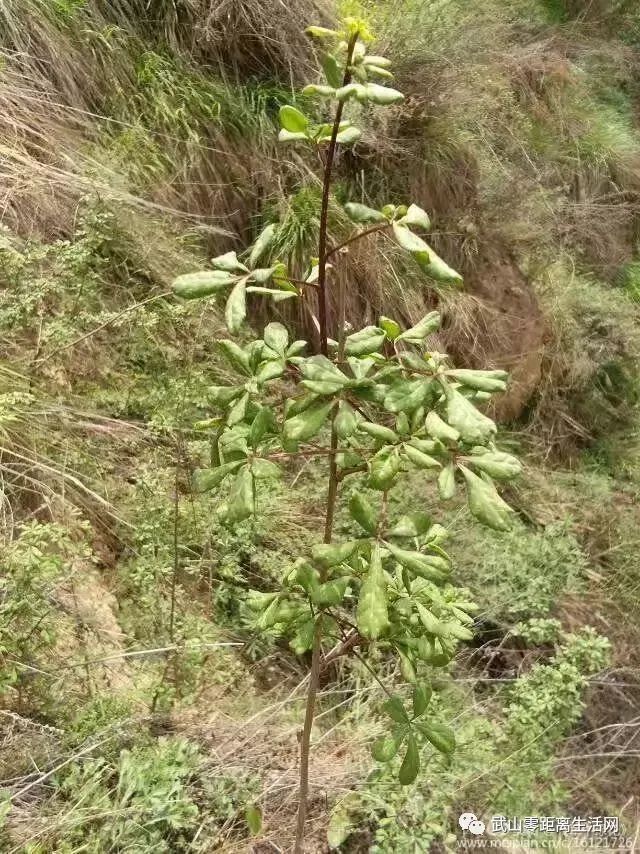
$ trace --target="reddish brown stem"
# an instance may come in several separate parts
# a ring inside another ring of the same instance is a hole
[[[314,719],[316,697],[319,683],[320,665],[322,650],[321,644],[322,636],[322,614],[316,618],[314,631],[311,668],[304,723],[301,740],[301,759],[299,783],[299,800],[294,854],[303,854],[303,846],[307,808],[307,801],[309,785],[309,757],[311,733]]]
[[[328,355],[328,337],[326,269],[328,255],[327,250],[328,215],[333,165],[337,146],[337,138],[344,108],[344,104],[341,100],[337,107],[324,170],[319,239],[319,259],[318,278],[319,300],[320,349],[323,355]],[[349,69],[357,38],[357,32],[349,41],[343,87],[351,81],[351,73]]]
[[[312,651],[312,661],[304,724],[300,747],[300,774],[298,811],[294,854],[303,854],[309,780],[310,743],[320,672],[320,663],[322,652],[322,613],[316,619]],[[319,239],[318,290],[320,337],[320,350],[323,355],[328,356],[327,269],[327,240],[328,218],[332,173],[340,124],[343,112],[343,101],[337,107],[324,170]],[[335,407],[332,422],[330,467],[324,535],[324,543],[331,542],[338,487],[337,461],[338,437],[335,428]],[[357,32],[349,39],[343,85],[347,85],[351,79],[350,66],[358,36]]]

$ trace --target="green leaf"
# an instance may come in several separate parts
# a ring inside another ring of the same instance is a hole
[[[218,437],[218,452],[221,459],[228,461],[234,461],[240,459],[244,461],[249,454],[249,448],[244,434],[246,429],[243,426],[237,429],[232,429],[226,430]]]
[[[284,356],[288,346],[289,337],[287,329],[283,324],[276,322],[272,322],[265,327],[263,337],[266,345],[279,355]]]
[[[397,653],[400,659],[400,668],[402,677],[409,683],[414,683],[416,680],[416,673],[413,664],[407,655],[399,648],[397,648]]]
[[[396,340],[402,331],[400,325],[394,320],[385,316],[381,316],[379,319],[379,325],[383,330],[388,340],[392,341]]]
[[[469,507],[471,512],[479,521],[496,530],[505,531],[511,529],[513,511],[500,496],[492,483],[486,481],[476,475],[464,466],[459,466],[466,480]]]
[[[449,635],[461,641],[468,641],[472,640],[474,636],[473,632],[466,627],[457,622],[450,621],[445,624]]]
[[[245,812],[245,818],[250,831],[253,836],[260,834],[262,827],[262,813],[260,809],[254,805],[250,805]]]
[[[389,79],[390,80],[394,79],[394,74],[384,68],[371,64],[367,64],[366,69],[366,73],[376,75],[385,79]]]
[[[302,90],[302,94],[306,96],[315,96],[317,95],[323,97],[335,97],[336,93],[336,89],[334,87],[326,85],[308,84]]]
[[[230,427],[243,421],[246,415],[247,405],[249,402],[249,394],[246,392],[228,409],[227,413],[226,424]]]
[[[378,441],[393,444],[397,442],[398,438],[395,432],[389,428],[372,422],[361,421],[358,425],[358,430],[366,433]]]
[[[356,827],[350,813],[348,797],[346,798],[333,809],[331,813],[327,830],[327,842],[330,848],[339,848],[348,838]]]
[[[418,576],[424,578],[437,584],[446,580],[449,569],[447,565],[443,568],[443,564],[439,562],[435,556],[422,554],[422,553],[399,548],[387,542],[386,546],[397,561]]]
[[[324,381],[302,380],[301,385],[317,395],[334,395],[341,390],[342,385],[339,385],[332,381]]]
[[[275,463],[269,460],[261,458],[254,458],[251,462],[251,470],[255,479],[271,479],[280,477],[281,473],[280,467]]]
[[[278,594],[273,592],[269,592],[254,590],[249,590],[245,601],[248,608],[254,611],[258,611],[262,612],[274,602],[278,600]]]
[[[269,406],[262,406],[259,410],[252,422],[248,436],[249,444],[255,449],[267,432],[275,433],[277,430],[277,425],[274,411]]]
[[[348,336],[345,342],[345,354],[354,356],[368,355],[378,351],[382,345],[385,339],[384,331],[377,327],[373,326],[368,326]]]
[[[225,319],[227,327],[232,334],[238,333],[246,316],[246,277],[238,281],[232,290],[227,301],[225,311]]]
[[[336,98],[340,101],[344,102],[364,91],[364,86],[357,83],[349,83],[348,85],[342,86],[336,90]]]
[[[309,121],[305,115],[293,106],[285,105],[280,108],[279,114],[280,124],[283,129],[292,133],[306,133],[309,125]]]
[[[370,82],[364,87],[366,94],[356,93],[356,97],[363,100],[367,100],[379,105],[390,105],[404,100],[404,95],[398,90]]]
[[[285,403],[284,410],[285,418],[291,418],[309,408],[313,403],[317,401],[317,395],[313,394],[305,394],[297,398],[288,399]]]
[[[321,64],[328,83],[334,90],[340,88],[343,83],[343,71],[335,56],[331,52],[321,57]]]
[[[222,407],[226,407],[234,400],[242,394],[244,390],[241,386],[210,386],[206,392],[207,401],[214,406]]]
[[[434,410],[428,413],[425,422],[425,426],[428,433],[434,438],[446,442],[448,441],[457,442],[460,437],[460,433],[452,426],[446,423]]]
[[[449,633],[445,624],[436,618],[434,614],[419,602],[414,602],[420,621],[427,632],[435,636],[442,637],[447,637]]]
[[[298,297],[298,292],[278,290],[271,288],[255,286],[247,286],[247,293],[256,293],[271,297],[272,301],[275,303],[292,298]]]
[[[259,284],[264,284],[270,280],[276,273],[280,274],[281,272],[285,278],[286,276],[286,268],[281,264],[277,264],[270,267],[253,269],[250,274],[250,280]]]
[[[411,412],[423,404],[429,392],[431,385],[431,381],[418,379],[413,381],[399,380],[393,383],[385,395],[383,403],[384,408],[391,412]]]
[[[342,440],[348,438],[356,431],[358,424],[358,417],[356,413],[347,401],[340,401],[337,414],[334,423],[337,434]]]
[[[183,275],[178,277],[173,281],[172,288],[175,295],[184,299],[197,299],[206,297],[226,288],[238,279],[236,275],[220,270],[206,271]]]
[[[212,259],[212,265],[218,270],[230,272],[237,272],[244,273],[249,272],[247,267],[245,265],[238,261],[237,255],[235,251],[231,251]]]
[[[302,353],[307,346],[307,342],[303,340],[295,340],[288,348],[286,354],[287,358],[295,357]]]
[[[481,447],[474,447],[471,451],[471,456],[465,458],[465,461],[482,471],[499,480],[508,480],[518,476],[522,470],[522,466],[519,460],[515,457],[507,453],[498,451],[489,451],[485,448]]]
[[[455,476],[455,468],[453,462],[444,467],[438,478],[438,489],[441,500],[450,500],[455,494],[456,489]]]
[[[257,238],[252,247],[248,261],[248,265],[251,269],[255,268],[257,264],[271,246],[275,238],[277,232],[277,228],[275,224],[268,224],[262,231]]]
[[[370,502],[362,495],[356,492],[351,497],[349,503],[349,511],[353,519],[368,533],[373,534],[376,532],[377,524],[377,514]]]
[[[426,513],[422,511],[414,511],[401,517],[389,533],[389,536],[398,537],[415,537],[420,536],[428,531],[431,525],[431,517]]]
[[[369,65],[373,65],[377,67],[384,68],[390,68],[392,64],[390,60],[382,56],[378,55],[374,55],[370,54],[363,58],[363,63],[365,66]]]
[[[305,33],[313,37],[321,39],[334,38],[338,38],[340,34],[336,30],[330,29],[321,26],[317,26],[309,26],[305,29]]]
[[[429,230],[431,226],[431,222],[427,213],[421,208],[415,204],[411,204],[406,214],[399,222],[406,225]]]
[[[311,551],[312,559],[324,567],[328,568],[342,563],[348,560],[358,548],[361,542],[356,540],[337,544],[327,544],[323,543],[313,545]]]
[[[460,435],[465,442],[477,444],[484,444],[496,433],[497,429],[495,424],[491,419],[479,412],[471,401],[447,384],[444,389],[447,400],[447,421]]]
[[[430,527],[426,533],[427,541],[433,546],[438,546],[449,539],[450,535],[446,528],[437,523]]]
[[[392,225],[394,235],[396,240],[401,247],[407,251],[424,267],[429,263],[430,253],[428,245],[419,237],[406,227],[395,222]]]
[[[281,129],[278,135],[278,141],[283,143],[294,142],[308,139],[307,134],[302,132],[291,132],[285,129]]]
[[[211,490],[219,485],[230,474],[236,471],[242,464],[244,460],[236,460],[213,468],[205,469],[195,469],[192,480],[194,491],[199,493]]]
[[[316,435],[325,423],[334,403],[311,405],[310,407],[294,417],[285,420],[283,428],[283,436],[287,442],[292,442],[306,441]]]
[[[376,364],[376,360],[373,358],[365,358],[353,356],[347,356],[346,360],[352,371],[355,379],[360,380],[367,376],[372,367]]]
[[[409,420],[407,415],[405,412],[401,412],[397,415],[395,428],[397,433],[402,437],[405,437],[409,435],[411,431]]]
[[[349,378],[341,371],[326,357],[322,355],[313,355],[315,356],[300,360],[298,364],[299,369],[303,377],[308,380],[317,381],[334,384],[339,388],[345,388],[349,383]]]
[[[358,141],[362,135],[362,131],[355,127],[349,127],[344,130],[339,132],[336,138],[337,142],[343,145],[351,145]]]
[[[443,447],[439,440],[423,439],[413,437],[410,441],[411,445],[426,454],[431,455],[442,451]]]
[[[314,604],[320,607],[335,606],[341,603],[343,599],[350,581],[348,577],[333,579],[317,586],[311,595],[311,598]]]
[[[428,264],[422,266],[425,273],[435,280],[444,283],[459,286],[463,285],[463,279],[460,274],[446,264],[444,260],[440,258],[432,248],[428,246],[429,258]]]
[[[415,717],[419,717],[423,715],[427,708],[431,699],[432,691],[431,686],[423,682],[419,682],[415,684],[413,692],[413,708]]]
[[[366,576],[361,586],[356,619],[358,629],[363,636],[372,640],[376,639],[387,629],[389,624],[387,602],[387,586],[381,559],[380,546],[376,543],[372,551],[371,562]]]
[[[319,575],[318,571],[303,559],[298,559],[295,564],[295,580],[305,591],[309,596],[318,588],[319,582]]]
[[[438,751],[445,754],[451,754],[455,749],[455,736],[453,730],[449,727],[443,724],[435,722],[426,723],[422,721],[418,726],[425,736]]]
[[[417,743],[412,733],[409,733],[407,737],[407,748],[406,753],[398,774],[398,780],[403,785],[409,785],[413,783],[417,777],[420,769],[420,758]]]
[[[399,724],[409,724],[409,719],[403,703],[400,697],[394,695],[384,702],[382,707],[386,714]]]
[[[359,224],[378,223],[387,221],[386,217],[379,211],[359,203],[346,203],[344,209],[351,220]]]
[[[398,340],[404,340],[413,343],[421,343],[428,335],[432,334],[439,329],[441,320],[440,314],[436,311],[432,311],[426,315],[416,324],[398,336]]]
[[[247,518],[253,514],[254,508],[254,482],[252,474],[248,467],[243,467],[236,477],[230,492],[228,505],[227,518],[229,522],[239,522]]]
[[[468,387],[488,392],[498,392],[506,390],[506,382],[508,378],[508,373],[500,370],[478,370],[456,369],[456,370],[447,370],[446,375],[450,378]]]
[[[286,366],[283,359],[271,359],[266,361],[262,362],[255,374],[256,381],[260,384],[266,383],[283,375]]]
[[[371,748],[371,752],[374,759],[379,762],[388,762],[396,756],[404,738],[400,733],[396,735],[386,735],[379,738],[374,741]]]
[[[405,453],[408,458],[413,464],[422,469],[441,468],[441,464],[439,461],[415,448],[410,445],[406,444],[403,447]]]
[[[261,611],[257,623],[257,627],[262,630],[266,630],[278,622],[279,611],[281,603],[279,597],[276,597]],[[259,610],[256,607],[255,610]]]
[[[294,653],[298,655],[302,655],[313,647],[313,642],[315,625],[315,621],[311,618],[305,620],[297,626],[294,635],[289,644]]]
[[[400,457],[395,449],[390,450],[385,448],[378,452],[369,462],[369,473],[367,485],[373,489],[384,491],[388,490],[393,484],[400,469]]]

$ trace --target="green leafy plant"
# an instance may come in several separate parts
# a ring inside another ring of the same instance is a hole
[[[38,695],[40,671],[37,665],[56,643],[58,626],[55,611],[51,606],[50,599],[52,591],[63,576],[73,559],[89,556],[84,543],[75,543],[63,526],[54,523],[44,524],[30,522],[23,526],[20,536],[0,550],[4,571],[0,587],[0,697],[4,697],[6,692],[16,692],[18,709],[27,694],[34,703]]]
[[[196,746],[186,739],[161,737],[155,742],[137,744],[130,749],[122,749],[113,762],[102,756],[74,765],[54,778],[60,805],[70,802],[78,809],[74,821],[63,824],[61,831],[64,835],[65,850],[71,850],[80,843],[89,851],[109,850],[152,851],[165,852],[186,850],[199,824],[199,808],[194,797],[194,785],[202,760]]]
[[[305,87],[303,94],[335,104],[331,120],[317,123],[292,105],[280,108],[281,142],[315,146],[324,163],[317,258],[310,259],[303,279],[294,279],[281,261],[265,265],[278,236],[278,223],[269,223],[243,257],[231,251],[214,259],[211,270],[181,276],[173,284],[175,294],[185,300],[226,294],[225,320],[230,333],[239,334],[247,315],[247,298],[255,293],[275,300],[302,298],[317,316],[321,352],[307,356],[307,342],[293,339],[282,323],[268,323],[262,337],[248,341],[220,340],[219,347],[238,379],[234,384],[209,388],[208,403],[221,413],[197,425],[211,438],[211,464],[194,472],[196,490],[229,489],[217,512],[227,525],[236,525],[256,513],[273,477],[283,474],[290,459],[324,458],[327,464],[324,536],[286,570],[277,591],[251,591],[247,600],[257,630],[287,635],[296,654],[313,653],[302,738],[296,852],[302,851],[305,827],[311,733],[320,674],[331,661],[373,646],[398,659],[403,677],[414,686],[410,710],[399,695],[391,695],[383,707],[389,721],[388,734],[373,743],[375,759],[387,763],[403,748],[398,780],[410,785],[420,772],[418,741],[425,738],[444,755],[454,750],[454,732],[430,713],[429,668],[445,667],[453,658],[458,641],[471,639],[474,607],[450,584],[451,560],[442,545],[448,532],[425,512],[411,507],[398,518],[392,518],[388,495],[408,469],[421,469],[445,502],[465,488],[472,515],[498,531],[510,528],[512,511],[499,495],[493,480],[510,480],[520,472],[519,460],[495,447],[496,425],[475,406],[506,388],[507,373],[497,370],[455,370],[447,356],[430,347],[427,340],[439,328],[439,313],[432,311],[407,330],[390,317],[347,334],[344,287],[339,289],[336,339],[332,339],[327,307],[334,266],[355,241],[374,233],[391,237],[433,281],[461,287],[463,278],[443,261],[420,235],[431,227],[428,214],[416,205],[388,204],[378,210],[350,201],[344,208],[356,231],[339,246],[328,246],[327,227],[334,161],[338,148],[353,146],[362,133],[346,115],[352,103],[387,106],[403,99],[402,94],[386,84],[392,76],[387,58],[368,54],[369,33],[362,22],[348,17],[339,31],[312,26],[307,32],[321,44],[323,80]],[[332,530],[344,480],[358,477],[362,488],[351,489],[347,508],[360,533],[353,539],[335,543]]]

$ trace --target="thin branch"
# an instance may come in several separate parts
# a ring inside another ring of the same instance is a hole
[[[319,682],[321,653],[322,627],[323,617],[321,613],[316,620],[314,631],[311,667],[304,722],[301,740],[300,759],[299,799],[296,832],[295,854],[303,854],[303,843],[307,809],[307,801],[309,785],[309,761],[311,734],[315,711],[315,704]]]
[[[388,229],[391,225],[388,223],[379,223],[353,235],[343,242],[329,249],[326,256],[328,258],[350,245],[372,234]]]
[[[320,217],[318,278],[319,298],[319,315],[321,342],[321,351],[323,355],[328,356],[328,344],[327,297],[326,276],[328,255],[327,250],[327,237],[329,204],[333,165],[337,144],[337,140],[345,102],[339,101],[334,120],[331,138],[328,149],[324,172],[321,211]],[[358,37],[357,31],[350,39],[347,52],[346,67],[343,80],[343,86],[348,85],[351,80],[350,64]]]
[[[168,291],[147,298],[142,301],[129,306],[105,322],[71,342],[63,346],[56,349],[49,354],[40,359],[36,360],[35,364],[40,365],[45,363],[59,353],[73,347],[107,327],[126,314],[154,301],[163,298],[165,298],[172,295],[172,291]]]
[[[323,657],[321,664],[321,673],[335,660],[352,652],[355,647],[361,644],[364,640],[357,629],[351,629],[340,643],[339,643]]]
[[[354,650],[350,653],[367,669],[374,679],[379,685],[387,695],[391,699],[393,696],[368,663],[367,661]]]

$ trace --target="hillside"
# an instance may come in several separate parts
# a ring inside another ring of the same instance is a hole
[[[332,247],[348,239],[351,227],[343,204],[351,200],[373,208],[412,201],[431,216],[430,245],[464,277],[464,289],[444,287],[426,278],[392,240],[372,234],[345,250],[328,305],[329,329],[339,328],[341,294],[353,329],[390,317],[406,328],[436,309],[442,318],[429,349],[450,355],[458,368],[508,370],[509,386],[486,410],[499,423],[499,446],[522,459],[524,472],[500,491],[515,512],[512,530],[499,533],[476,523],[461,497],[439,510],[431,481],[420,472],[404,476],[388,494],[388,514],[405,512],[409,498],[447,526],[456,592],[477,603],[472,639],[462,640],[452,663],[433,672],[432,712],[455,731],[457,747],[451,756],[420,740],[421,770],[414,786],[399,785],[397,759],[381,766],[370,757],[371,742],[383,732],[386,692],[411,695],[384,646],[334,661],[321,672],[313,736],[305,851],[444,852],[461,848],[460,813],[494,816],[616,817],[620,827],[598,849],[632,851],[639,845],[640,571],[640,11],[628,0],[341,0],[206,2],[202,0],[13,0],[0,8],[0,331],[0,566],[0,852],[263,852],[292,850],[296,824],[300,734],[312,654],[275,626],[257,630],[248,590],[279,591],[290,565],[323,534],[327,461],[286,462],[285,477],[265,484],[258,514],[230,527],[221,513],[221,492],[194,490],[193,472],[213,454],[211,390],[235,381],[216,339],[228,337],[223,300],[176,300],[171,283],[227,252],[244,252],[270,223],[279,223],[269,260],[285,262],[290,279],[303,282],[321,230],[322,160],[300,147],[278,145],[279,109],[287,103],[318,117],[304,83],[318,83],[318,48],[303,30],[351,15],[364,18],[376,38],[371,50],[390,59],[403,101],[386,108],[355,106],[364,135],[338,152],[327,226]],[[289,323],[316,353],[323,345],[317,322],[302,300],[275,302],[256,297],[239,338],[244,344],[270,321]],[[346,503],[338,506],[334,527],[341,539],[356,536]],[[535,830],[510,842],[530,851],[550,840]]]

